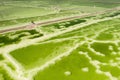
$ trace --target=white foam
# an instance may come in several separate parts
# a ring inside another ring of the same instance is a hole
[[[82,67],[82,71],[87,72],[89,71],[89,68],[88,67],[84,67],[83,69]]]
[[[109,46],[109,50],[113,51],[113,46]]]
[[[72,74],[70,71],[68,71],[64,72],[65,75],[68,76]]]

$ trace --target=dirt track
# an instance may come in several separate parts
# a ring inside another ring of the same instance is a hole
[[[32,29],[39,25],[39,26],[42,25],[40,26],[45,25],[46,25],[55,23],[65,21],[71,20],[75,19],[80,18],[91,16],[94,16],[99,14],[103,14],[108,12],[117,11],[115,10],[120,10],[120,8],[112,8],[114,9],[110,9],[103,11],[102,11],[91,13],[84,15],[71,17],[60,19],[54,20],[43,22],[38,23],[34,24],[31,24],[27,25],[18,27],[6,29],[4,30],[0,30],[0,34],[3,33],[9,32],[17,30],[26,29]]]

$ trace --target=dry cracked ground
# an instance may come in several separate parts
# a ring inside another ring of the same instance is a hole
[[[96,22],[91,22],[91,24],[87,25],[87,23],[83,24],[83,28],[81,24],[78,24],[74,26],[76,28],[71,28],[67,30],[54,33],[55,34],[50,34],[36,39],[23,41],[16,45],[16,44],[11,45],[0,48],[0,80],[120,80],[120,19],[119,17],[117,18],[103,20]]]

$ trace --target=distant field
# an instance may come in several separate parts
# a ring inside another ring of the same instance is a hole
[[[0,20],[6,20],[10,19],[14,19],[18,18],[16,19],[22,18],[29,17],[33,16],[32,17],[36,16],[40,16],[44,14],[44,15],[52,13],[52,10],[48,9],[40,8],[28,7],[24,7],[20,6],[22,7],[16,6],[0,6]]]
[[[23,1],[19,0],[21,1],[9,0],[8,1],[4,0],[6,1],[1,1],[0,4],[0,24],[1,24],[0,26],[1,28],[8,27],[15,25],[18,26],[22,24],[29,23],[33,20],[35,21],[48,20],[46,19],[56,18],[65,17],[74,15],[78,15],[86,13],[90,13],[92,12],[105,10],[110,8],[114,8],[115,7],[120,6],[119,2],[120,2],[120,1],[114,1],[114,2],[116,2],[111,5],[112,1],[113,2],[112,0],[110,4],[109,1],[97,1],[99,2],[87,0],[83,1],[76,0],[74,1],[70,0],[72,1],[67,1],[62,0],[62,1],[55,0],[49,1],[51,0],[32,1],[31,0],[29,1]],[[37,19],[32,19],[35,18]],[[67,2],[67,4],[65,3]],[[58,3],[59,3],[58,5],[57,3]],[[57,5],[56,7],[56,3]]]

